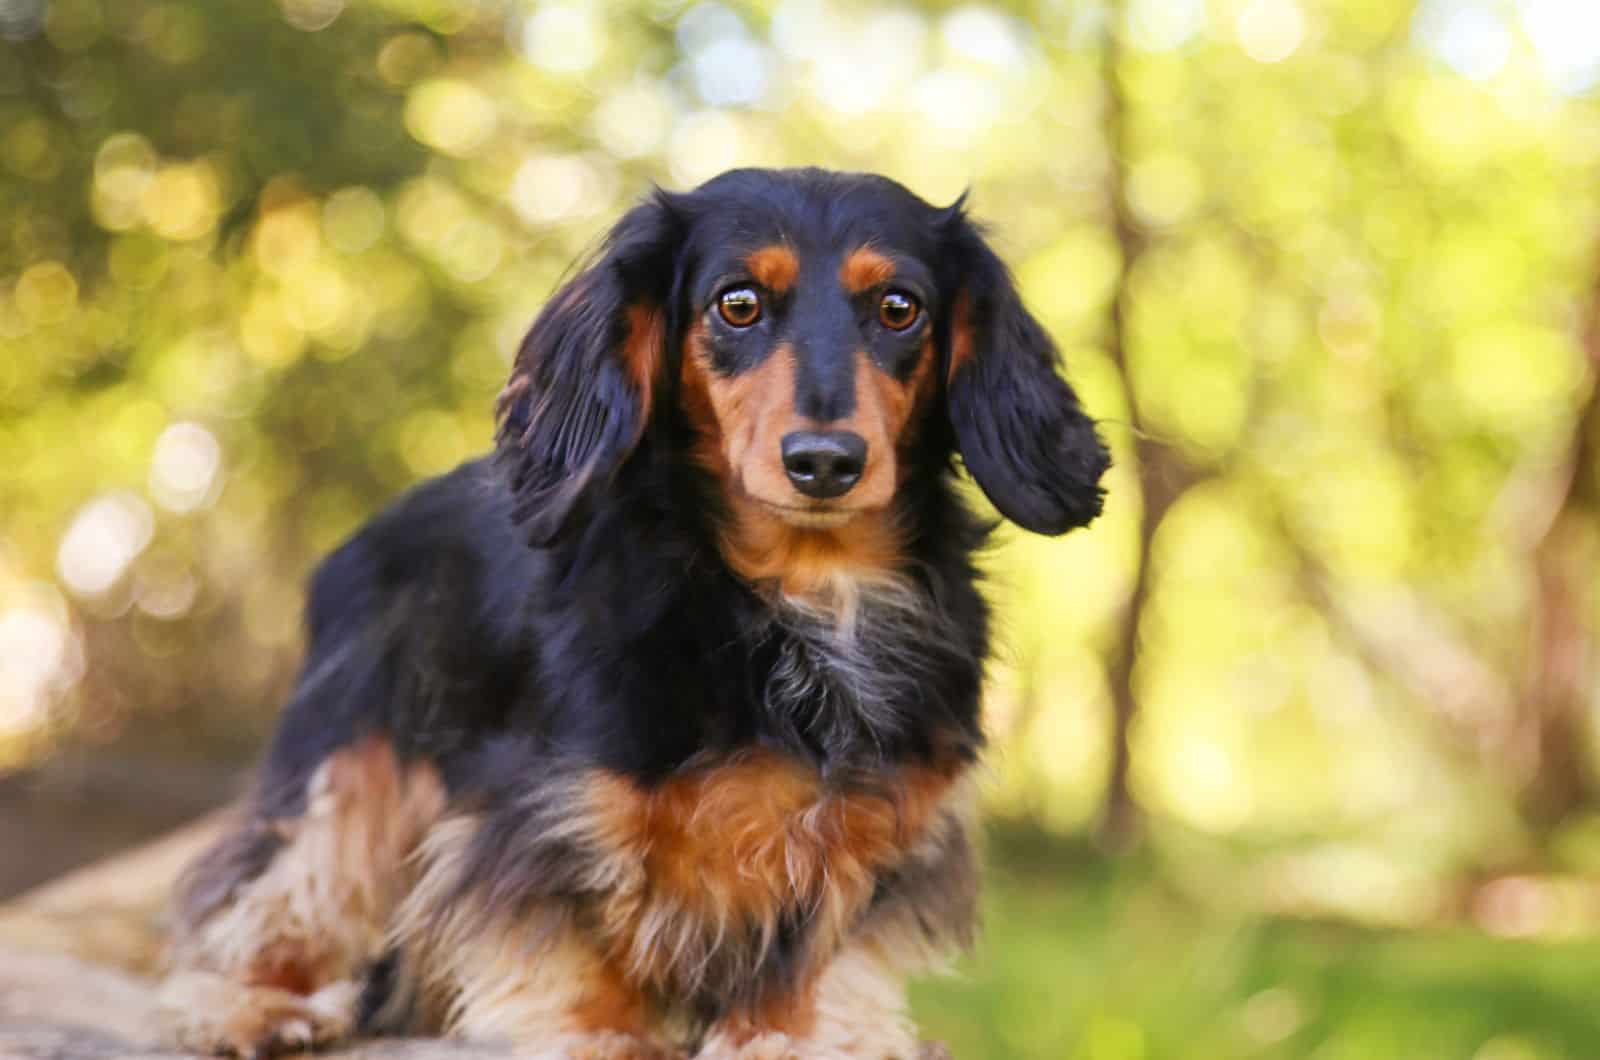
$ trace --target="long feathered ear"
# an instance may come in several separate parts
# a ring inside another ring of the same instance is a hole
[[[1088,523],[1101,512],[1103,493],[1098,481],[1109,465],[1109,454],[1077,397],[1058,372],[1058,354],[1046,331],[1023,305],[1007,267],[990,248],[958,200],[945,214],[946,260],[959,272],[954,281],[956,293],[947,310],[945,372],[948,413],[965,466],[997,509],[1010,520],[1031,531],[1052,536]]]
[[[609,233],[592,263],[555,294],[539,314],[519,350],[510,380],[498,405],[497,460],[506,470],[515,498],[513,517],[534,545],[548,545],[580,521],[587,506],[607,486],[643,437],[665,356],[667,324],[680,226],[667,196],[660,192],[628,212]]]

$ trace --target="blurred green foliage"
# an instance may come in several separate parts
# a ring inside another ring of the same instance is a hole
[[[298,655],[302,581],[314,560],[403,487],[488,447],[491,405],[523,328],[572,263],[650,182],[686,187],[733,165],[815,164],[888,173],[936,202],[972,195],[1117,453],[1106,517],[1062,541],[1005,533],[989,558],[1004,644],[988,697],[991,811],[1065,834],[1093,830],[1120,792],[1145,815],[1167,874],[1204,873],[1214,841],[1238,848],[1230,879],[1255,907],[1411,925],[1466,914],[1504,934],[1561,932],[1573,916],[1456,902],[1457,885],[1520,866],[1576,873],[1596,868],[1592,720],[1600,698],[1600,415],[1596,411],[1600,12],[1590,0],[1162,0],[890,4],[480,0],[0,0],[0,767],[76,746],[243,761],[261,740]],[[1090,1056],[1190,1055],[1118,1023],[1065,1005]],[[1260,930],[1259,957],[1332,982],[1348,972],[1301,955],[1298,935]],[[994,946],[1028,946],[1029,890],[1005,891]],[[1406,967],[1405,945],[1338,940],[1382,967]],[[1241,973],[1196,996],[1241,999],[1268,986]],[[1362,1042],[1317,1055],[1455,1055]],[[1070,934],[1086,928],[1084,911],[1037,907]],[[1516,1039],[1491,1056],[1546,1055]]]
[[[988,875],[985,941],[954,977],[923,983],[915,995],[919,1024],[964,1060],[1372,1060],[1413,1056],[1430,1060],[1575,1060],[1595,1055],[1600,1019],[1592,1003],[1594,944],[1495,939],[1455,928],[1401,935],[1342,925],[1261,921],[1170,886],[1150,863],[1039,851],[1034,843],[1001,842]]]

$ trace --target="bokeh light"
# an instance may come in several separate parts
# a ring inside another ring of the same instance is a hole
[[[0,607],[0,767],[16,765],[17,738],[28,735],[48,721],[51,706],[81,678],[84,664],[81,639],[71,623],[69,610],[59,594],[49,585],[32,583],[11,594],[13,602]]]
[[[221,446],[214,434],[198,423],[180,422],[167,427],[157,439],[151,465],[149,484],[151,495],[168,511],[179,513],[191,512],[214,500],[221,464]]]
[[[126,573],[133,562],[151,541],[154,525],[152,513],[143,500],[128,492],[120,491],[94,499],[78,511],[62,538],[57,557],[57,571],[67,587],[80,596],[99,596],[111,590]]]
[[[1264,63],[1281,62],[1293,54],[1303,41],[1306,31],[1306,19],[1303,11],[1295,0],[1251,0],[1241,10],[1237,18],[1236,27],[1240,46],[1251,58]]]

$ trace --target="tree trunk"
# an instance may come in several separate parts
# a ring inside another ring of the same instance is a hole
[[[1538,831],[1546,831],[1584,803],[1591,787],[1587,717],[1595,674],[1595,584],[1600,575],[1600,404],[1600,279],[1598,275],[1587,308],[1584,342],[1590,369],[1590,389],[1574,428],[1567,457],[1558,476],[1554,515],[1532,552],[1535,592],[1526,671],[1513,737],[1513,752],[1523,779],[1522,806],[1525,819]]]
[[[1129,326],[1133,299],[1130,281],[1146,249],[1146,238],[1129,206],[1127,160],[1131,151],[1126,94],[1122,87],[1121,5],[1110,8],[1102,47],[1103,131],[1107,155],[1105,192],[1113,234],[1120,250],[1121,264],[1110,308],[1106,341],[1107,351],[1124,380],[1140,496],[1140,525],[1134,584],[1121,617],[1114,653],[1107,670],[1112,704],[1111,762],[1098,835],[1102,845],[1121,850],[1138,843],[1143,817],[1131,787],[1132,753],[1131,736],[1139,706],[1134,680],[1139,659],[1140,631],[1151,589],[1150,559],[1154,537],[1169,510],[1198,477],[1169,444],[1150,439],[1144,431],[1129,362]]]

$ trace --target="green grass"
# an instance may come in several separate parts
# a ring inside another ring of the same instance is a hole
[[[1013,843],[996,843],[987,879],[984,942],[953,978],[919,983],[913,996],[923,1034],[946,1041],[958,1060],[1231,1060],[1235,1058],[1349,1060],[1587,1060],[1600,1056],[1600,941],[1549,943],[1498,940],[1466,929],[1406,933],[1378,932],[1354,927],[1256,919],[1208,910],[1182,898],[1146,869]]]

